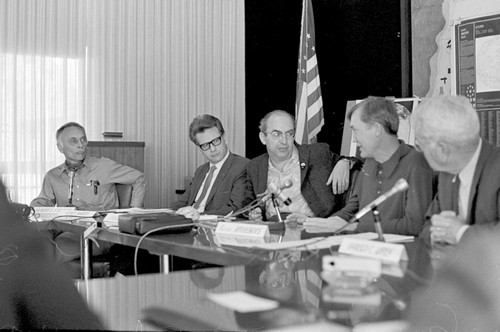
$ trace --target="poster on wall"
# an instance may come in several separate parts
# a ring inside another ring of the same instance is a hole
[[[414,135],[414,130],[410,122],[412,113],[415,109],[420,101],[419,97],[415,97],[411,98],[390,98],[395,103],[399,119],[398,138],[402,140],[407,144],[414,145],[415,138]],[[352,135],[352,131],[349,125],[349,121],[347,115],[350,109],[363,100],[353,100],[347,102],[346,109],[346,116],[344,120],[342,144],[341,149],[341,155],[348,156],[359,156],[359,150],[356,142],[353,141]]]
[[[478,112],[481,125],[481,135],[491,143],[500,146],[500,14],[475,18],[455,23],[455,54],[456,76],[456,94],[466,96]]]

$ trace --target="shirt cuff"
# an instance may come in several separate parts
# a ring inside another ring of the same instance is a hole
[[[456,235],[457,244],[459,242],[460,242],[461,239],[464,233],[469,227],[471,225],[462,225],[459,229]]]

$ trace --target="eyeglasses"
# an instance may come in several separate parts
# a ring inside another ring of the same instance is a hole
[[[263,131],[263,133],[268,134],[270,134],[273,139],[277,141],[281,140],[283,137],[283,132],[276,130],[271,131],[273,132],[267,132]],[[294,139],[295,135],[295,130],[290,130],[284,133],[284,134],[287,140],[291,140]]]
[[[220,145],[222,141],[222,138],[221,140],[222,135],[218,137],[209,142],[201,144],[198,145],[202,151],[206,151],[210,149],[210,144],[211,144],[215,147]]]

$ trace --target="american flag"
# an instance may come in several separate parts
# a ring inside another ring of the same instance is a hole
[[[314,142],[324,123],[323,104],[321,95],[320,82],[315,45],[314,19],[311,0],[303,0],[303,5],[301,35],[298,65],[297,80],[296,103],[296,118],[297,122],[296,137],[296,142],[300,144],[308,144]]]

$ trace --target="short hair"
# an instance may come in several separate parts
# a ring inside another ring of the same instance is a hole
[[[477,145],[480,138],[480,125],[477,113],[467,98],[463,96],[441,95],[436,97],[424,99],[417,108],[412,116],[412,120],[416,130],[424,139],[440,142],[444,142],[454,147],[458,150],[467,150],[471,151],[477,148]]]
[[[259,128],[261,132],[266,132],[267,130],[267,123],[269,119],[271,116],[280,114],[283,115],[287,115],[291,120],[294,126],[294,130],[295,128],[295,119],[293,115],[283,110],[273,110],[265,115],[260,121],[260,123]]]
[[[189,130],[189,138],[193,143],[198,144],[196,140],[196,134],[203,132],[207,129],[215,127],[217,128],[222,136],[225,132],[221,122],[218,118],[208,114],[199,115],[194,118],[190,125]]]
[[[63,131],[67,128],[74,127],[80,128],[84,133],[86,133],[84,127],[78,123],[74,122],[68,122],[60,127],[57,131],[56,134],[56,140],[58,140]]]
[[[393,101],[383,97],[379,97],[369,96],[361,102],[357,104],[348,111],[347,117],[350,122],[353,112],[360,108],[360,118],[362,122],[371,124],[376,123],[380,124],[388,134],[397,136],[399,125],[399,118],[396,105]]]

